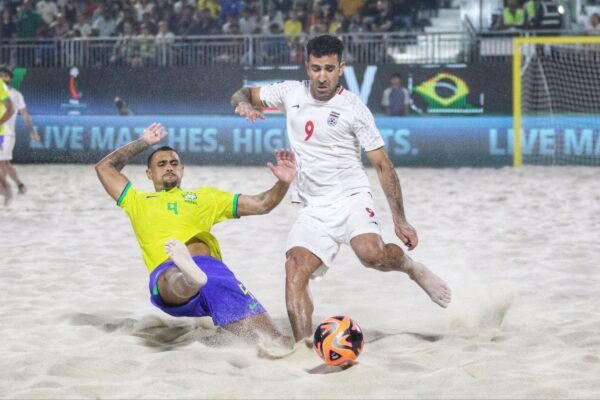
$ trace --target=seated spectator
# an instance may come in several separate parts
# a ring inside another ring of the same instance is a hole
[[[242,34],[252,34],[257,29],[258,25],[258,16],[252,13],[248,8],[244,8],[241,12],[238,22],[240,26],[240,30]]]
[[[284,34],[288,40],[293,40],[298,38],[303,31],[303,26],[301,22],[298,17],[298,13],[295,9],[289,12],[289,18],[284,22],[284,26],[283,30]]]
[[[176,27],[175,34],[179,36],[185,36],[189,30],[194,23],[195,13],[195,9],[190,6],[186,6],[182,7],[179,13],[178,18],[176,16],[177,24],[174,26]]]
[[[211,18],[210,10],[205,9],[204,10],[196,12],[195,20],[187,31],[186,35],[190,36],[209,35],[217,29],[220,31],[216,21]]]
[[[17,14],[15,20],[16,37],[22,39],[30,39],[36,37],[39,29],[44,25],[44,22],[38,13],[34,11],[30,1],[25,1],[19,12]]]
[[[117,30],[117,23],[112,14],[112,11],[107,8],[104,8],[103,12],[93,24],[92,27],[97,34],[101,38],[105,38],[113,36]]]
[[[328,31],[328,33],[332,34],[336,34],[344,32],[344,28],[345,20],[344,16],[341,11],[336,11],[334,17],[329,24]]]
[[[396,25],[400,25],[402,29],[409,31],[413,29],[413,17],[416,13],[416,6],[413,1],[409,0],[395,0],[392,5],[388,5],[388,9],[390,10],[390,14],[394,15],[394,22]]]
[[[16,34],[16,27],[13,21],[12,14],[9,8],[5,8],[2,12],[1,25],[0,30],[1,38],[4,40],[8,39],[12,39]]]
[[[222,30],[224,34],[231,34],[231,26],[234,24],[238,25],[238,29],[239,28],[239,24],[236,17],[232,15],[226,17],[226,22],[222,25]]]
[[[585,28],[586,33],[589,35],[600,35],[600,14],[596,13],[592,13],[590,17],[587,25]]]
[[[36,4],[36,10],[46,24],[50,24],[54,21],[55,17],[59,12],[59,9],[56,3],[52,0],[39,0]]]
[[[201,12],[205,10],[209,10],[209,17],[214,20],[218,20],[220,18],[221,10],[221,5],[219,0],[197,0],[197,11]]]
[[[53,32],[53,35],[55,38],[62,39],[66,38],[70,32],[70,27],[68,21],[63,13],[57,13],[55,19],[50,25]]]
[[[123,32],[118,37],[113,49],[113,54],[110,58],[110,65],[129,66],[137,63],[136,59],[139,55],[139,47],[136,38],[136,34],[131,23],[127,22],[123,25]]]
[[[519,29],[523,27],[525,22],[525,18],[524,14],[523,9],[518,6],[517,0],[508,0],[507,5],[503,10],[501,22],[500,29]]]
[[[364,0],[339,0],[338,6],[338,10],[341,11],[344,17],[349,19],[355,15],[360,13],[361,9],[362,9],[364,4]]]
[[[540,3],[540,0],[527,0],[523,5],[524,16],[525,18],[525,23],[528,28],[535,28],[538,24]]]
[[[86,38],[92,36],[92,28],[86,18],[84,14],[78,13],[76,18],[76,22],[71,30],[70,35],[72,37],[77,37]]]
[[[283,23],[283,18],[282,13],[272,6],[269,6],[267,14],[263,16],[262,21],[262,33],[266,34],[271,33],[271,25],[276,23],[278,31],[282,31],[284,22]]]
[[[62,12],[64,13],[65,17],[71,27],[77,22],[77,14],[83,11],[83,7],[77,4],[75,0],[66,0],[66,2],[62,8]]]
[[[143,66],[150,66],[155,65],[156,54],[155,39],[149,28],[146,24],[142,23],[140,26],[140,33],[137,37],[138,44],[139,48],[138,51],[138,55],[133,61],[131,67]]]
[[[388,0],[379,0],[377,4],[379,12],[375,17],[372,27],[371,31],[376,32],[390,32],[396,30],[395,19],[391,12],[390,6]]]

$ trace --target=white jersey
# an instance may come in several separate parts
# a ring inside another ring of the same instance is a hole
[[[260,88],[260,98],[265,106],[277,108],[286,114],[288,136],[292,150],[295,154],[298,172],[294,185],[295,192],[294,201],[299,201],[307,205],[328,205],[341,197],[371,189],[361,159],[361,147],[368,151],[384,147],[384,142],[375,124],[373,115],[363,102],[354,94],[340,87],[332,99],[325,101],[316,100],[310,95],[309,81],[285,81]]]
[[[16,136],[16,122],[17,116],[19,112],[26,108],[26,106],[23,95],[20,92],[13,88],[9,88],[9,94],[10,98],[13,104],[14,113],[10,118],[4,125],[5,131],[5,136]]]

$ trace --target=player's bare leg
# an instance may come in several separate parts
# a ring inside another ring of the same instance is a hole
[[[207,283],[207,276],[197,265],[193,259],[185,244],[174,239],[168,239],[165,245],[166,252],[169,257],[179,268],[191,284],[197,285],[201,287]]]
[[[311,276],[319,267],[322,263],[320,259],[308,250],[301,247],[294,247],[287,252],[286,269],[286,306],[294,338],[298,342],[308,337],[312,337],[312,318],[314,307],[309,289],[309,281]]]
[[[26,193],[26,189],[25,185],[21,182],[16,171],[16,170],[10,161],[4,161],[4,168],[9,177],[14,181],[18,188],[18,193],[20,194],[24,194]]]
[[[399,246],[389,243],[384,243],[379,235],[375,234],[364,234],[354,237],[351,241],[351,245],[354,251],[363,265],[385,272],[390,271],[401,271],[407,273],[411,279],[415,281],[429,296],[433,302],[444,308],[447,307],[451,300],[451,290],[447,284],[438,276],[427,268],[424,264],[412,260]]]
[[[196,295],[199,291],[207,282],[207,276],[196,264],[186,246],[186,245],[174,239],[168,239],[165,245],[166,252],[175,265],[165,270],[160,276],[157,283],[160,296],[165,303],[171,305],[178,305],[186,303],[189,299]]]
[[[6,177],[6,172],[2,165],[0,163],[0,195],[4,196],[4,206],[7,206],[11,203],[12,199],[12,192],[10,187],[5,177]]]

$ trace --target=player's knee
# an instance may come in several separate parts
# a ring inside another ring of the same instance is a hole
[[[381,270],[385,267],[385,254],[383,250],[378,246],[372,245],[361,247],[360,251],[357,251],[356,254],[363,266],[370,268]]]
[[[298,257],[291,254],[287,259],[285,264],[286,274],[286,282],[289,286],[296,287],[303,287],[307,285],[310,278],[311,273],[309,269],[306,264]]]

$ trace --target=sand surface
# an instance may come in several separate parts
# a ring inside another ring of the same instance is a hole
[[[54,165],[24,165],[17,168],[30,190],[7,208],[0,208],[0,398],[420,398],[600,398],[600,169],[531,167],[520,169],[399,169],[409,221],[418,229],[420,245],[412,254],[446,280],[453,289],[454,301],[447,310],[440,309],[407,277],[399,273],[382,273],[362,267],[348,248],[343,248],[325,279],[311,284],[315,305],[315,324],[328,315],[347,314],[361,324],[367,340],[358,364],[345,371],[325,367],[312,350],[301,350],[281,360],[260,359],[256,349],[211,326],[207,319],[175,319],[154,308],[148,300],[147,273],[127,217],[102,190],[92,166]],[[249,217],[216,225],[214,233],[220,239],[226,263],[263,303],[281,330],[290,335],[284,300],[284,240],[298,210],[287,201],[269,215]],[[267,168],[205,167],[187,166],[183,187],[214,185],[226,190],[254,194],[267,189],[274,180]],[[369,170],[385,239],[395,241],[388,207],[373,170]],[[150,190],[142,166],[130,166],[124,171],[139,189]]]

